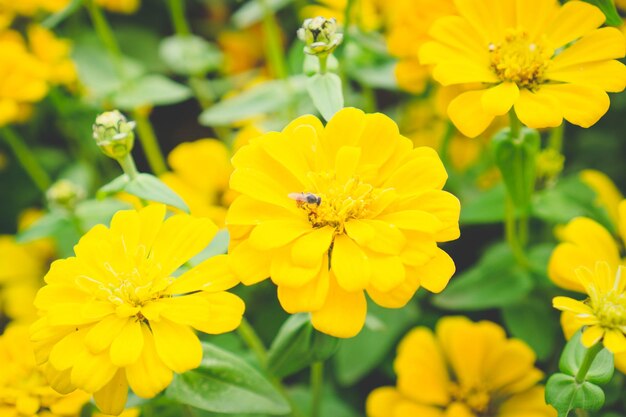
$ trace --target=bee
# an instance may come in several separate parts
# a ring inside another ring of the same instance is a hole
[[[293,200],[297,203],[298,207],[301,207],[303,204],[319,206],[321,203],[321,197],[316,195],[312,193],[299,192],[297,193],[292,193],[288,194],[288,197]]]

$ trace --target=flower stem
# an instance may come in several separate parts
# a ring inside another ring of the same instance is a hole
[[[510,126],[511,137],[515,139],[520,137],[521,129],[521,123],[514,110],[512,109],[511,109],[508,114],[509,114],[509,118]]]
[[[162,153],[152,125],[148,116],[146,116],[142,110],[136,110],[132,113],[134,121],[137,123],[137,131],[139,135],[139,138],[151,169],[155,175],[159,175],[167,171],[165,159]]]
[[[593,362],[596,357],[603,349],[603,345],[601,340],[594,345],[590,348],[587,351],[575,379],[577,383],[581,384],[585,382],[586,376]]]
[[[561,124],[553,129],[548,139],[548,148],[552,149],[556,151],[560,154],[562,153],[563,142],[564,132],[564,124]]]
[[[133,158],[130,152],[125,156],[117,160],[124,172],[129,178],[131,180],[136,179],[139,173],[137,169]]]
[[[322,399],[323,375],[324,369],[324,361],[317,361],[312,364],[310,369],[311,373],[310,378],[311,376],[311,417],[319,417],[320,415]]]
[[[282,49],[282,44],[280,31],[275,17],[271,9],[268,4],[267,0],[260,0],[260,3],[263,9],[263,26],[265,34],[265,42],[266,58],[274,76],[280,79],[286,79],[288,75],[287,67]]]
[[[23,139],[13,130],[8,126],[3,128],[1,132],[6,142],[16,157],[19,162],[41,192],[45,192],[51,185],[51,181],[47,173],[39,163],[29,147],[25,144]]]
[[[87,0],[85,3],[94,27],[95,31],[109,53],[119,75],[123,79],[124,77],[124,72],[122,54],[121,50],[113,31],[99,5],[93,0]]]
[[[529,268],[529,262],[524,252],[520,237],[522,233],[518,233],[518,227],[516,221],[516,208],[510,196],[507,195],[505,205],[505,236],[514,257],[518,264],[524,268]],[[528,223],[524,222],[525,228]]]
[[[184,0],[168,0],[168,6],[174,29],[177,35],[186,36],[191,34],[191,30],[186,18]]]
[[[452,169],[450,165],[449,154],[449,150],[450,144],[452,140],[456,133],[456,129],[454,125],[451,121],[448,121],[444,135],[441,142],[440,149],[440,156],[441,160],[445,167],[448,172]]]

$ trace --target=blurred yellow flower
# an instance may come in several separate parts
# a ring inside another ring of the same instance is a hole
[[[414,149],[411,141],[400,135],[396,123],[383,114],[366,114],[354,108],[346,108],[337,113],[325,126],[314,116],[299,117],[280,132],[269,133],[255,139],[238,151],[233,158],[234,171],[230,180],[231,187],[240,194],[231,205],[225,220],[231,236],[230,265],[244,283],[250,285],[270,277],[278,287],[278,299],[288,313],[310,312],[315,329],[337,337],[352,337],[360,331],[365,321],[366,311],[365,290],[374,302],[387,308],[399,308],[406,304],[421,285],[432,292],[443,291],[455,269],[453,261],[436,243],[458,239],[459,200],[441,189],[448,176],[435,151],[425,147]]]
[[[257,68],[263,64],[265,56],[264,33],[261,25],[255,25],[243,30],[224,30],[219,33],[217,37],[217,42],[224,55],[223,71],[227,74],[236,74]]]
[[[50,387],[43,372],[36,364],[26,325],[9,325],[0,338],[0,388],[0,415],[10,417],[44,416],[49,417],[78,417],[84,404],[89,401],[89,395],[83,392],[78,391],[65,395],[58,393]]]
[[[52,84],[72,85],[77,79],[77,72],[75,64],[70,58],[70,53],[71,47],[69,41],[56,38],[54,33],[38,25],[29,26],[28,33],[30,48],[34,56],[47,66],[48,76],[48,80]]]
[[[139,417],[140,415],[140,409],[138,408],[128,408],[123,411],[119,416],[120,417]],[[92,417],[108,417],[111,415],[101,413],[96,411],[92,414]]]
[[[594,190],[597,195],[595,204],[605,209],[613,223],[617,225],[619,222],[619,204],[624,198],[620,191],[606,174],[596,170],[587,169],[580,172],[580,176],[581,180]]]
[[[394,0],[387,2],[383,0],[360,0],[352,2],[351,16],[350,17],[352,24],[356,24],[360,28],[365,31],[371,31],[381,29],[386,21],[386,14],[389,8],[398,1]],[[349,0],[317,0],[317,4],[309,4],[301,9],[300,14],[302,20],[319,16],[327,18],[335,18],[339,24],[344,24],[346,9]]]
[[[55,261],[45,278],[47,285],[40,290],[35,301],[41,317],[31,328],[31,339],[34,343],[38,363],[43,365],[53,388],[63,394],[78,389],[94,394],[95,402],[103,413],[117,415],[123,411],[126,401],[128,386],[141,398],[152,398],[169,384],[174,372],[181,373],[199,366],[202,356],[201,343],[192,328],[208,333],[223,333],[233,330],[239,325],[244,309],[243,300],[225,291],[238,283],[238,279],[229,272],[225,255],[210,258],[174,279],[174,272],[208,245],[218,228],[209,220],[178,214],[165,219],[165,205],[155,204],[140,210],[120,211],[114,215],[110,228],[100,225],[93,227],[75,246],[76,257]]]
[[[58,12],[69,4],[69,0],[20,0],[16,1],[12,0],[0,0],[0,29],[8,27],[12,22],[16,15],[20,15],[30,17],[41,11],[51,13]]]
[[[0,127],[18,120],[23,110],[23,106],[32,104],[44,98],[48,91],[48,70],[45,64],[29,53],[21,42],[21,35],[11,31],[6,31],[0,35],[0,79]]]
[[[431,0],[396,0],[391,2],[389,16],[389,23],[386,38],[389,53],[399,59],[395,72],[398,84],[402,89],[415,93],[420,93],[424,91],[431,72],[428,67],[420,64],[418,57],[419,47],[429,40],[428,31],[435,21],[441,17],[455,14],[455,8],[452,0],[442,0],[435,2]]]
[[[219,227],[223,227],[227,208],[233,200],[234,196],[228,185],[229,178],[232,171],[231,159],[231,151],[221,142],[214,139],[203,139],[192,142],[182,143],[172,150],[168,157],[168,163],[172,170],[159,177],[182,198],[188,205],[192,215],[211,218]]]
[[[125,14],[132,14],[136,12],[139,8],[141,4],[141,0],[96,0],[96,3],[105,9],[111,12]]]
[[[520,121],[533,129],[559,126],[564,119],[579,126],[588,127],[594,124],[606,113],[610,104],[607,92],[621,92],[626,84],[626,67],[616,60],[625,56],[626,46],[623,35],[618,29],[609,27],[598,29],[605,22],[605,16],[598,8],[582,1],[569,1],[562,6],[555,0],[465,0],[456,2],[459,15],[440,18],[432,27],[429,34],[433,40],[420,47],[419,57],[422,64],[434,65],[433,77],[443,85],[482,83],[483,88],[461,94],[447,107],[450,118],[466,136],[475,137],[484,131],[496,116],[506,114],[513,106]]]
[[[520,340],[508,339],[504,330],[497,324],[485,321],[475,323],[464,317],[444,317],[437,323],[435,335],[429,328],[420,327],[409,332],[400,343],[394,367],[398,379],[396,387],[382,387],[373,391],[367,399],[366,412],[368,417],[403,417],[408,416],[431,417],[477,417],[485,415],[503,417],[556,417],[557,412],[544,402],[544,387],[536,384],[543,378],[542,372],[534,366],[535,356],[532,350]]]
[[[626,353],[626,272],[623,266],[613,269],[606,262],[597,261],[594,271],[585,267],[580,267],[575,270],[576,277],[588,296],[588,299],[582,302],[571,298],[562,296],[554,298],[553,303],[554,307],[562,311],[571,313],[571,318],[577,330],[584,327],[581,341],[588,349],[602,340],[605,348],[615,354]]]

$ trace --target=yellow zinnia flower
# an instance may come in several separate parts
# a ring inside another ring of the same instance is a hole
[[[47,66],[48,74],[48,79],[51,84],[55,84],[70,85],[77,80],[77,72],[76,67],[70,56],[70,41],[56,38],[54,33],[38,25],[33,25],[28,28],[28,35],[30,48],[34,56]]]
[[[218,229],[210,220],[178,214],[165,219],[165,205],[155,204],[139,210],[120,211],[114,215],[110,228],[100,225],[93,227],[75,246],[76,257],[55,261],[45,278],[47,285],[40,290],[34,303],[42,316],[30,329],[38,361],[42,364],[53,388],[62,393],[80,389],[93,394],[97,405],[105,414],[118,414],[123,411],[129,385],[138,397],[153,398],[171,382],[173,372],[181,373],[199,366],[202,356],[201,343],[192,328],[211,334],[231,331],[239,325],[244,309],[243,300],[225,291],[238,283],[237,278],[228,272],[225,255],[210,258],[174,279],[175,271],[207,246]]]
[[[105,9],[111,12],[117,13],[128,14],[132,14],[136,12],[139,8],[141,4],[141,0],[96,0],[96,3]]]
[[[619,204],[624,198],[621,192],[607,175],[597,170],[588,169],[581,171],[580,176],[581,180],[591,188],[593,189],[597,196],[595,204],[600,207],[604,208],[607,212],[610,218],[615,225],[619,224]]]
[[[80,391],[75,391],[66,395],[60,394],[50,387],[43,372],[37,365],[28,334],[28,327],[24,325],[10,325],[0,337],[0,387],[0,415],[10,417],[44,416],[49,417],[78,417],[84,404],[89,401],[89,395]]]
[[[531,128],[543,128],[559,126],[563,118],[576,125],[588,128],[607,112],[610,103],[606,92],[621,92],[626,84],[626,66],[615,60],[624,57],[626,49],[624,37],[618,29],[609,27],[598,29],[605,20],[604,14],[596,7],[581,1],[570,1],[561,6],[556,0],[455,0],[459,16],[444,16],[434,24],[429,33],[433,41],[424,44],[420,50],[421,64],[434,64],[433,77],[443,85],[482,83],[484,88],[460,94],[448,107],[450,118],[465,135],[473,137],[483,132],[496,116],[506,114],[513,106],[520,121]]]
[[[553,301],[554,307],[562,311],[571,313],[572,320],[577,330],[584,326],[581,342],[589,349],[602,339],[605,348],[615,354],[626,353],[626,274],[623,266],[619,266],[616,270],[611,268],[608,263],[599,260],[593,270],[583,267],[576,268],[576,277],[588,296],[588,299],[583,302],[567,297],[555,297]]]
[[[382,0],[361,0],[353,2],[351,12],[351,22],[366,32],[379,29],[384,25],[386,14],[390,8],[395,7],[396,0],[386,2]],[[319,16],[327,18],[334,18],[343,26],[348,0],[317,0],[317,4],[311,4],[303,7],[300,13],[302,20]]]
[[[485,321],[475,323],[464,317],[445,317],[438,322],[435,335],[429,328],[420,327],[409,332],[400,343],[394,367],[398,379],[396,387],[384,387],[374,390],[367,399],[366,412],[368,417],[401,417],[408,416],[431,417],[477,417],[482,416],[505,417],[531,416],[536,417],[556,417],[556,411],[544,402],[544,386],[536,385],[543,377],[542,372],[534,366],[535,356],[532,350],[520,340],[507,339],[505,331],[497,324]]]
[[[432,292],[443,291],[455,269],[453,261],[436,243],[458,238],[459,200],[442,189],[448,175],[435,151],[425,147],[414,149],[410,140],[400,135],[396,124],[383,114],[366,114],[354,108],[347,108],[338,112],[325,126],[314,116],[299,117],[280,132],[269,133],[253,140],[233,157],[234,172],[229,183],[240,194],[232,204],[225,219],[231,238],[230,256],[231,266],[245,284],[253,284],[270,277],[278,287],[278,299],[288,313],[310,312],[315,329],[337,337],[351,337],[357,334],[364,324],[366,313],[365,291],[379,306],[398,308],[406,304],[421,285]]]

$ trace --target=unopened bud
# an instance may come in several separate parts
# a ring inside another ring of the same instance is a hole
[[[337,23],[334,18],[328,19],[322,17],[308,18],[304,21],[302,27],[297,32],[298,38],[306,44],[304,52],[311,55],[328,55],[343,41],[343,33],[337,33]]]
[[[46,197],[50,206],[53,207],[66,209],[69,211],[73,211],[77,204],[86,198],[86,193],[83,187],[67,179],[61,179],[54,183],[46,192]]]
[[[132,151],[134,143],[134,134],[135,122],[128,121],[125,116],[117,110],[113,110],[101,114],[97,117],[93,126],[93,136],[97,144],[104,153],[111,158],[118,159],[122,158]]]
[[[537,154],[537,178],[544,181],[549,182],[556,178],[563,170],[565,159],[561,153],[553,149],[546,149]]]

